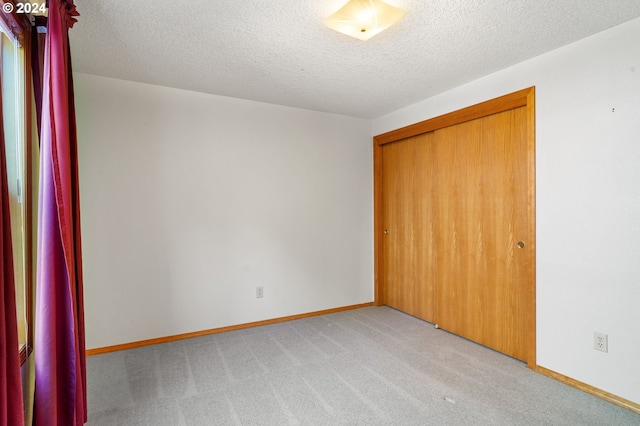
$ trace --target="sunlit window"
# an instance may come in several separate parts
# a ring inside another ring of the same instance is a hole
[[[25,190],[24,186],[25,178],[25,122],[26,118],[25,93],[25,64],[24,51],[17,40],[5,28],[1,33],[0,56],[0,63],[4,138],[7,163],[7,174],[10,203],[10,214],[11,220],[16,294],[19,334],[19,350],[24,354],[28,341],[28,306],[25,253],[29,245],[25,243]]]

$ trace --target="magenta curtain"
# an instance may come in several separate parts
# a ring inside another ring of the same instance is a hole
[[[24,422],[24,414],[20,368],[15,290],[9,198],[7,179],[6,156],[4,136],[2,104],[0,101],[0,214],[2,222],[0,226],[0,261],[2,269],[0,280],[0,320],[3,324],[0,328],[0,426],[22,426]],[[1,85],[0,87],[0,100],[1,98]]]
[[[71,0],[50,0],[44,59],[40,165],[40,199],[39,203],[35,346],[36,381],[34,403],[34,424],[38,426],[71,426],[85,424],[87,417],[83,295],[82,280],[79,195],[76,132],[72,74],[67,30],[76,22],[77,13]]]

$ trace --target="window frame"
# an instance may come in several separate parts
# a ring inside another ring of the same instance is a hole
[[[35,117],[33,111],[34,98],[31,68],[31,44],[32,28],[28,16],[14,13],[0,13],[1,24],[3,31],[13,43],[15,48],[20,49],[19,55],[21,68],[19,72],[21,80],[19,89],[20,93],[20,114],[22,114],[19,131],[22,136],[23,144],[21,151],[21,191],[23,224],[22,240],[24,283],[24,319],[26,331],[26,341],[19,349],[20,361],[22,366],[26,361],[34,348],[34,298],[36,269],[34,262],[37,244],[34,240],[35,230],[34,207],[38,203],[33,194],[37,194],[33,172],[36,168],[38,158],[34,156],[37,140],[34,136]],[[15,1],[0,0],[0,7],[7,3],[15,5]]]

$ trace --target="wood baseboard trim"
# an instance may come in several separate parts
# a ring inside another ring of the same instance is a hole
[[[636,413],[640,415],[640,405],[631,401],[610,393],[594,387],[551,370],[537,365],[534,370],[535,371],[541,374],[549,377],[585,392],[600,398],[624,408]]]
[[[373,306],[375,302],[359,304],[294,315],[229,326],[199,331],[145,340],[86,350],[86,355],[90,356],[129,349],[186,339],[231,331],[266,325],[323,315]]]

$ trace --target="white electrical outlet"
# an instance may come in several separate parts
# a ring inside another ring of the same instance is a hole
[[[263,298],[264,294],[263,292],[263,288],[262,286],[258,286],[257,288],[256,286],[256,298]]]
[[[604,352],[608,352],[608,335],[604,333],[594,332],[594,349]]]

